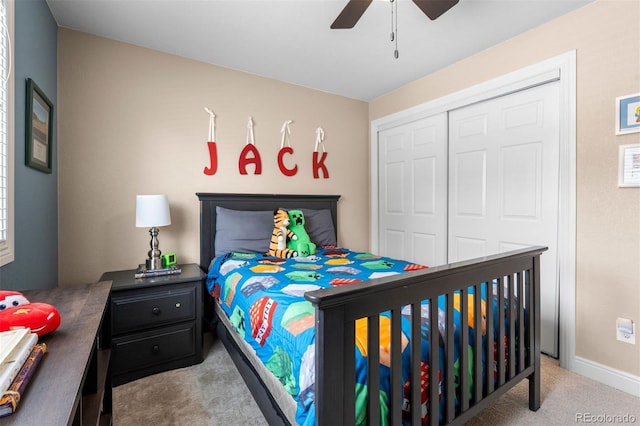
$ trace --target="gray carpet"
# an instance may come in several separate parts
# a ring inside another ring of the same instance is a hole
[[[204,341],[205,361],[197,365],[154,375],[113,388],[113,422],[117,426],[229,425],[267,425],[265,420],[221,342],[214,340],[208,332]],[[498,402],[475,417],[468,425],[562,425],[578,423],[616,423],[614,416],[633,416],[633,423],[640,423],[640,399],[628,394],[560,368],[557,361],[543,356],[542,363],[542,407],[536,412],[528,411],[528,381],[523,381],[502,397]]]
[[[216,425],[267,425],[266,421],[223,345],[218,339],[214,340],[210,333],[205,333],[203,348],[205,360],[200,364],[153,375],[113,388],[113,425],[131,426]]]

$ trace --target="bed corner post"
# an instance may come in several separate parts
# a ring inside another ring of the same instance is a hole
[[[199,265],[204,271],[208,270],[209,263],[213,257],[213,252],[211,244],[214,240],[215,228],[215,209],[211,201],[207,199],[207,194],[203,193],[196,193],[200,202],[200,254]]]
[[[541,370],[540,372],[541,362],[540,357],[541,357],[540,306],[540,257],[541,253],[538,253],[533,256],[532,282],[534,294],[533,302],[534,316],[534,342],[533,355],[534,371],[529,378],[529,409],[536,412],[540,407],[541,403],[540,399],[541,387]]]
[[[333,425],[344,424],[343,413],[350,411],[344,409],[348,406],[344,399],[353,400],[353,391],[350,398],[347,397],[343,382],[347,374],[344,361],[345,353],[353,352],[346,349],[344,343],[348,333],[344,325],[344,313],[342,309],[322,309],[316,303],[316,340],[315,344],[316,364],[315,368],[316,390],[316,425]],[[353,336],[350,341],[354,341]]]

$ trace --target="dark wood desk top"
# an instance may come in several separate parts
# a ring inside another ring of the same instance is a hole
[[[82,395],[83,376],[87,368],[101,322],[108,304],[111,287],[111,282],[98,282],[93,284],[23,292],[30,302],[50,303],[61,313],[61,326],[51,334],[41,337],[38,341],[47,343],[47,350],[40,365],[22,397],[17,410],[13,415],[0,419],[0,425],[66,425],[72,422]]]

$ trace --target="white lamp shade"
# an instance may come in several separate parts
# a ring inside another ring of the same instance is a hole
[[[172,224],[171,223],[169,204],[167,195],[136,195],[136,227],[158,227]]]

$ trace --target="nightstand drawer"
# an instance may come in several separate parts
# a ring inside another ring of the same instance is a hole
[[[112,333],[116,335],[128,331],[171,324],[182,321],[192,320],[196,318],[196,289],[193,285],[187,288],[165,291],[149,292],[112,298],[112,308],[113,328]]]
[[[128,335],[124,337],[112,339],[112,368],[119,373],[124,373],[165,363],[175,360],[195,355],[196,341],[195,323],[188,323],[181,326],[174,326],[155,331]]]

